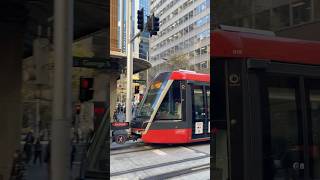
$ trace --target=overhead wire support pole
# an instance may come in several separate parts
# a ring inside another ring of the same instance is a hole
[[[127,85],[126,92],[127,90],[126,97],[126,121],[130,123],[132,119],[132,105],[131,101],[132,97],[132,83],[133,67],[132,48],[131,36],[132,12],[132,1],[127,1],[127,7],[126,5],[127,11],[126,31],[127,37],[126,35],[127,39]]]
[[[132,97],[133,99],[132,89],[133,79],[132,81],[133,71],[133,51],[132,47],[135,39],[136,38],[140,36],[141,32],[139,32],[135,35],[132,38],[132,30],[131,32],[132,24],[132,1],[126,1],[128,2],[127,7],[127,19],[126,23],[127,43],[127,85],[126,104],[126,121],[130,123],[132,119]]]
[[[71,150],[70,145],[70,135],[72,115],[72,80],[71,76],[72,64],[72,53],[73,31],[73,11],[74,5],[73,0],[54,0],[54,53],[55,67],[54,74],[53,109],[52,134],[51,155],[51,180],[67,180],[71,179],[70,158],[70,154]]]

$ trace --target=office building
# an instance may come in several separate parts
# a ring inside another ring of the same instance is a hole
[[[150,12],[153,13],[160,18],[160,30],[157,36],[153,36],[150,40],[150,62],[155,66],[169,60],[174,57],[179,56],[184,57],[185,61],[191,69],[201,72],[208,72],[209,65],[210,27],[210,0],[151,0],[150,3],[151,8]]]
[[[320,2],[317,0],[291,0],[273,1],[251,0],[233,2],[228,0],[214,6],[213,15],[215,18],[215,24],[223,24],[235,26],[252,28],[257,29],[270,30],[275,32],[275,34],[279,36],[295,38],[311,40],[320,40],[319,29],[320,31]]]
[[[126,25],[127,13],[126,9],[127,3],[129,1],[123,0],[117,0],[118,6],[117,18],[118,20],[117,31],[117,46],[121,52],[125,53],[126,51]],[[140,37],[135,39],[133,46],[133,57],[144,59],[147,59],[147,55],[149,50],[149,34],[145,32],[143,32]],[[144,20],[146,23],[147,19],[147,15],[149,14],[149,0],[136,0],[132,1],[132,27],[131,31],[133,35],[138,33],[140,29],[137,29],[137,10],[142,9],[143,7],[145,16]]]

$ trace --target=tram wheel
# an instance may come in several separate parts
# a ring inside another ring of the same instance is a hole
[[[126,142],[127,138],[127,136],[125,135],[116,135],[115,138],[115,142],[118,144],[124,144]]]

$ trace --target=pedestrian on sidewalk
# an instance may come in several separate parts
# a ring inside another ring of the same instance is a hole
[[[50,164],[51,158],[51,140],[49,139],[48,145],[47,145],[45,158],[44,160],[46,164],[47,162],[47,168],[49,179],[50,180],[51,174],[51,162]]]
[[[71,169],[72,169],[74,160],[75,158],[76,152],[76,148],[74,144],[72,143],[71,155],[70,164]]]
[[[50,162],[51,148],[51,140],[49,140],[46,150],[46,152],[44,162],[48,164],[49,166]]]
[[[33,133],[31,130],[26,136],[24,140],[25,141],[24,150],[26,162],[28,164],[30,161],[32,157],[32,146],[34,142],[34,138]]]
[[[37,160],[38,158],[41,165],[42,163],[42,146],[40,142],[40,139],[38,138],[34,146],[34,159],[33,163],[36,164]]]

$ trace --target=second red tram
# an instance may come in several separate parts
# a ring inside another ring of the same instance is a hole
[[[152,82],[137,111],[136,115],[131,124],[132,134],[139,137],[146,143],[161,143],[165,144],[188,143],[200,141],[208,141],[210,138],[210,89],[209,84],[211,75],[198,73],[191,71],[180,70],[180,71],[167,72],[159,74]]]

